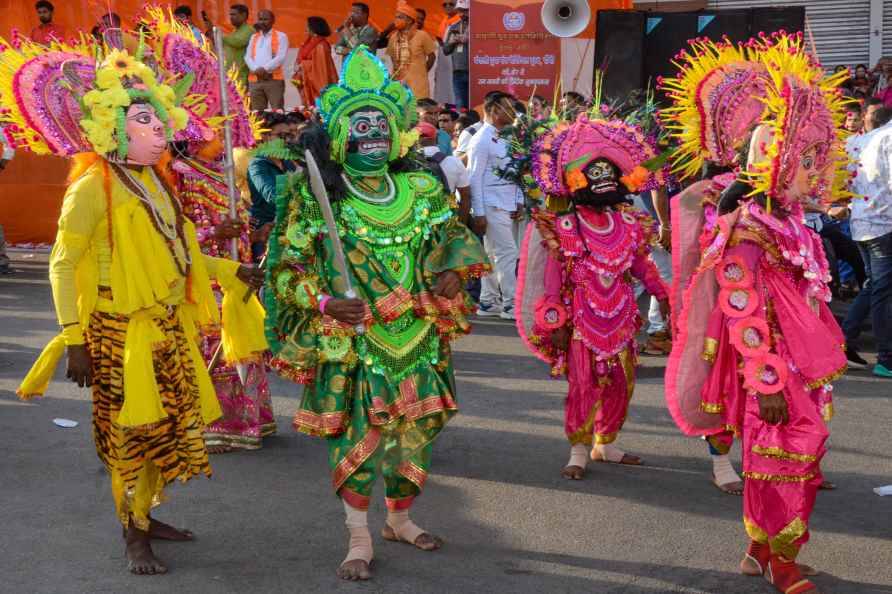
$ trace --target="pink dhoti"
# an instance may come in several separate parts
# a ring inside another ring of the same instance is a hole
[[[607,361],[596,361],[593,354],[582,341],[572,340],[569,348],[567,366],[567,374],[569,386],[565,406],[565,431],[571,445],[583,444],[587,445],[612,443],[616,438],[626,419],[635,384],[635,368],[637,360],[634,343]]]
[[[770,425],[759,419],[759,404],[755,397],[747,398],[743,422],[742,442],[743,446],[743,468],[746,479],[744,490],[744,523],[748,534],[752,540],[769,545],[772,553],[781,554],[789,559],[795,559],[799,549],[808,539],[808,526],[817,491],[823,480],[820,469],[820,462],[825,453],[825,442],[829,434],[816,400],[824,388],[809,390],[795,377],[789,377],[784,393],[788,406],[789,422],[783,425]]]

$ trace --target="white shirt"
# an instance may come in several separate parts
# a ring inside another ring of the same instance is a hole
[[[0,143],[2,143],[2,155],[0,155],[0,160],[9,161],[13,159],[15,155],[15,151],[12,147],[5,135],[1,127],[0,130]]]
[[[261,68],[270,73],[280,68],[284,62],[289,49],[287,35],[282,32],[271,30],[268,33],[262,33],[258,32],[253,35],[245,51],[245,61],[250,71],[254,72]],[[277,33],[279,37],[278,51],[274,57],[272,53],[272,33]],[[256,53],[252,59],[252,47],[257,38]]]
[[[470,173],[470,183],[473,213],[477,216],[484,216],[485,207],[489,206],[512,212],[516,211],[519,204],[523,204],[523,192],[519,186],[498,176],[495,170],[506,168],[510,163],[508,142],[498,136],[498,130],[488,122],[473,136],[468,151],[468,169]]]
[[[454,193],[457,188],[467,188],[470,184],[470,179],[469,172],[459,158],[452,156],[446,156],[439,164],[448,183],[450,193]],[[430,157],[440,152],[438,146],[425,146],[422,151],[426,157]]]
[[[468,149],[473,138],[483,125],[482,120],[468,127],[460,133],[455,153],[463,154],[467,153]]]
[[[892,233],[892,122],[867,134],[857,136],[848,140],[847,149],[850,157],[857,161],[857,174],[852,185],[853,192],[859,196],[850,202],[852,238],[856,241],[868,241]]]

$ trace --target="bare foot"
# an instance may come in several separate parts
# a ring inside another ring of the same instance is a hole
[[[826,480],[825,479],[819,487],[818,486],[819,490],[836,490],[838,486],[834,483]]]
[[[585,469],[579,466],[573,465],[568,465],[562,469],[561,474],[564,478],[572,480],[580,480],[584,477],[585,473]]]
[[[426,532],[424,532],[417,537],[414,542],[406,544],[411,544],[420,549],[426,551],[434,551],[439,549],[444,545],[443,540]],[[388,524],[382,530],[382,537],[386,540],[396,542],[408,542],[401,539]]]
[[[151,539],[175,541],[180,542],[194,540],[194,533],[186,529],[178,529],[165,523],[159,521],[150,517],[150,524],[149,533]]]
[[[125,554],[128,562],[128,570],[132,573],[138,575],[146,575],[165,574],[168,570],[166,566],[156,558],[151,548],[149,532],[140,530],[131,522],[127,531]]]
[[[749,576],[762,576],[763,574],[762,569],[756,561],[751,558],[747,556],[742,559],[740,563],[740,570],[742,574]]]
[[[207,446],[207,450],[209,454],[222,454],[229,453],[235,451],[234,447],[223,445],[214,445],[212,446]]]
[[[337,569],[337,576],[343,580],[354,581],[363,581],[371,579],[372,575],[370,568],[370,564],[361,559],[355,559],[350,561],[346,561]]]

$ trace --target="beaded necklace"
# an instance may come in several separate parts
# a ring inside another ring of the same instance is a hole
[[[112,170],[125,188],[138,199],[141,205],[146,211],[156,231],[164,237],[169,251],[180,274],[184,277],[188,277],[192,262],[188,247],[183,230],[184,218],[178,201],[168,195],[153,169],[149,170],[152,179],[162,198],[161,209],[152,199],[144,185],[137,180],[127,168],[114,164],[110,164]],[[182,258],[178,253],[177,242],[182,250]]]
[[[384,204],[388,203],[394,199],[396,192],[396,186],[389,173],[384,173],[384,181],[388,188],[386,196],[371,196],[355,186],[348,175],[342,173],[342,177],[350,193],[357,198],[369,203],[378,204]],[[359,184],[364,184],[361,180]]]

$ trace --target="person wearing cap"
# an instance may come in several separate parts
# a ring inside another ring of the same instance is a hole
[[[469,30],[469,0],[456,0],[456,11],[460,17],[458,21],[449,26],[444,41],[443,52],[452,57],[452,79],[455,102],[458,108],[469,108],[469,67],[468,52]]]
[[[429,34],[418,27],[418,11],[406,2],[400,1],[397,5],[394,25],[395,31],[388,39],[387,52],[393,64],[392,77],[408,86],[416,98],[430,97],[430,87],[427,73],[433,66],[438,45]]]
[[[458,158],[442,152],[438,145],[438,129],[430,123],[422,121],[417,124],[416,129],[419,134],[419,143],[422,148],[422,153],[429,166],[445,185],[450,194],[458,194],[458,218],[464,225],[469,225],[471,200],[470,193],[470,178],[468,170]]]

